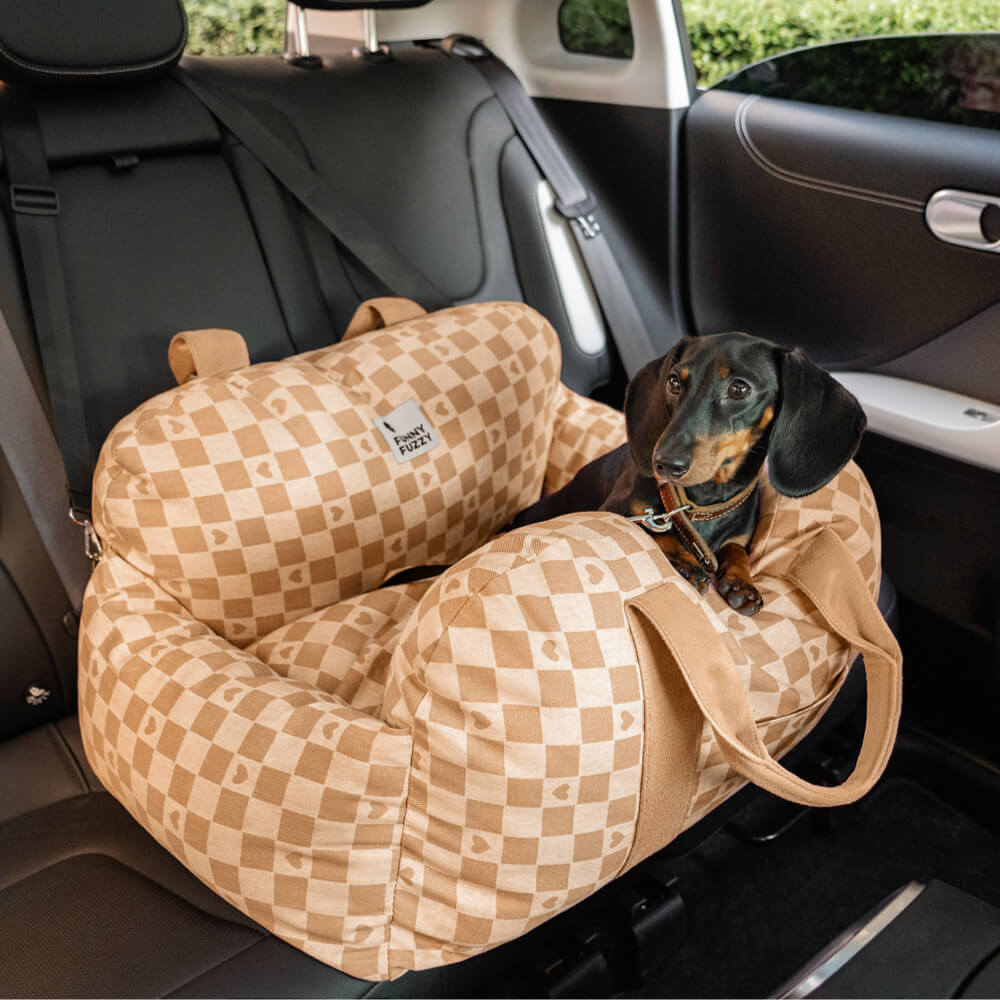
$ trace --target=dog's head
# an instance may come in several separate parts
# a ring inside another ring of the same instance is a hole
[[[866,420],[857,399],[797,349],[791,352],[767,341],[740,333],[724,333],[682,340],[666,356],[644,366],[631,381],[626,392],[625,411],[631,456],[641,474],[689,487],[710,482],[724,484],[742,471],[756,473],[767,454],[771,482],[780,493],[796,497],[814,492],[831,480],[856,452]]]

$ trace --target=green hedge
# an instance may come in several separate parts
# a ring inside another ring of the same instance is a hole
[[[1000,28],[1000,0],[878,0],[682,0],[700,86],[708,86],[745,65],[792,48],[862,36],[935,31],[982,31]],[[190,26],[189,54],[275,53],[282,50],[285,0],[186,0]],[[566,0],[560,11],[560,31],[564,44],[572,50],[623,58],[631,57],[633,42],[625,0]]]
[[[633,51],[633,40],[626,0],[565,0],[559,11],[559,31],[563,46],[570,51],[626,59],[631,58]]]
[[[977,0],[974,5],[965,0],[684,0],[683,4],[700,85],[709,86],[743,66],[792,48],[837,40],[875,35],[952,31],[987,31],[1000,27],[1000,0]]]
[[[280,53],[283,47],[285,0],[185,0],[189,23],[189,38],[186,53],[197,55],[228,55],[250,53],[261,54]]]

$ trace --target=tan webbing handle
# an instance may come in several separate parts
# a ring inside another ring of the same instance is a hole
[[[426,315],[426,310],[413,300],[402,297],[379,297],[364,301],[357,308],[343,336],[343,342],[383,326],[390,326]]]
[[[789,772],[772,757],[759,736],[734,659],[705,616],[691,615],[691,603],[671,584],[663,584],[629,601],[628,607],[641,613],[651,624],[676,663],[700,711],[712,727],[726,761],[749,781],[783,798],[809,806],[835,806],[854,801],[871,789],[884,769],[893,747],[901,709],[902,657],[897,642],[879,612],[859,570],[843,543],[831,529],[825,527],[796,561],[788,578],[813,602],[830,629],[863,655],[867,682],[867,720],[861,748],[854,771],[839,787],[816,786]]]
[[[250,362],[248,348],[242,335],[236,331],[225,329],[201,329],[174,334],[168,349],[168,363],[178,384],[183,384],[191,378],[224,373],[248,366]]]

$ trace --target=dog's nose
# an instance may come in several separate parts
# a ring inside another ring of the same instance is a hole
[[[673,458],[667,458],[657,461],[654,467],[654,471],[659,478],[670,478],[677,479],[681,477],[688,471],[690,464],[690,459],[675,457]]]

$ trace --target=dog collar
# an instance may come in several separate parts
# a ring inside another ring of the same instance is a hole
[[[694,522],[710,521],[725,516],[738,508],[752,496],[758,484],[759,477],[755,477],[746,487],[733,497],[726,501],[709,505],[697,505],[687,495],[683,487],[666,481],[660,487],[660,495],[666,509],[685,507],[689,519]]]
[[[718,568],[718,560],[696,528],[694,523],[715,520],[736,510],[754,494],[759,480],[755,478],[750,484],[729,500],[712,505],[697,505],[690,500],[682,486],[667,482],[660,485],[660,494],[666,514],[654,514],[652,510],[634,520],[640,521],[646,529],[658,534],[674,529],[688,548],[696,557],[707,572],[715,573]]]

